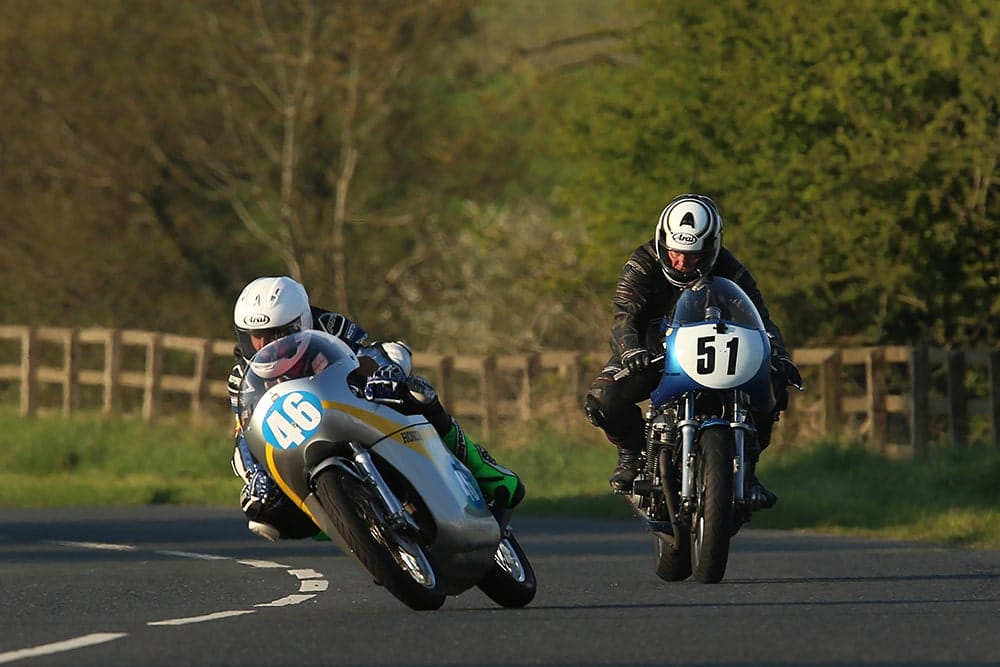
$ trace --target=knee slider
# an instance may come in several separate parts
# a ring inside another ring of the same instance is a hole
[[[592,395],[588,394],[586,398],[584,409],[587,417],[591,424],[599,428],[604,428],[607,423],[607,418],[598,400]]]

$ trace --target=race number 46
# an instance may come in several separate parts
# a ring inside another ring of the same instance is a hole
[[[299,392],[291,392],[278,400],[271,408],[264,421],[264,436],[267,441],[282,449],[290,449],[304,444],[319,427],[322,417],[322,407],[318,398],[311,394]]]

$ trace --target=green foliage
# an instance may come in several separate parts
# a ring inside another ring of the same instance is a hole
[[[12,293],[32,296],[0,302],[0,322],[114,326],[223,337],[229,335],[232,300],[249,277],[288,272],[304,280],[317,303],[347,311],[379,337],[406,337],[418,347],[474,352],[512,346],[594,349],[604,344],[612,286],[628,253],[650,237],[662,206],[678,192],[694,190],[715,196],[726,220],[726,243],[752,270],[791,345],[910,343],[981,347],[1000,338],[1000,236],[996,229],[1000,12],[987,0],[914,4],[905,0],[836,0],[821,3],[733,0],[705,4],[665,0],[363,2],[91,2],[7,0],[0,7],[0,269]]]
[[[727,242],[751,267],[795,344],[836,340],[874,343],[922,341],[973,345],[996,338],[996,326],[984,325],[984,314],[997,311],[1000,247],[994,221],[997,214],[995,175],[998,114],[995,81],[1000,70],[996,46],[1000,18],[991,2],[914,4],[903,1],[802,3],[789,12],[787,2],[729,2],[704,5],[655,0],[641,3],[650,19],[633,44],[636,66],[599,72],[600,87],[567,111],[565,147],[573,153],[586,177],[568,192],[596,212],[590,224],[607,238],[609,256],[623,250],[614,238],[648,239],[659,206],[679,191],[701,191],[717,198],[727,222]]]

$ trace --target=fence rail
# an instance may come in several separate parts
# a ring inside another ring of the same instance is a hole
[[[861,436],[875,449],[905,456],[922,456],[934,442],[964,443],[987,441],[1000,448],[1000,350],[967,351],[920,347],[892,347],[797,349],[791,353],[806,379],[807,393],[794,395],[773,436],[776,444],[801,442],[826,434],[838,433]],[[228,415],[226,377],[232,361],[233,342],[146,331],[91,328],[82,329],[2,325],[0,329],[0,400],[12,402],[16,393],[21,414],[33,415],[43,410],[73,411],[98,409],[106,413],[139,411],[143,418],[186,411],[194,415]],[[414,353],[415,370],[433,380],[445,404],[458,418],[478,420],[483,438],[489,438],[502,423],[540,418],[582,420],[581,402],[591,380],[608,356],[602,352],[543,351],[520,354],[478,356]]]

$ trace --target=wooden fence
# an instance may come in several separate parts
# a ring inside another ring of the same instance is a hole
[[[934,443],[990,442],[1000,448],[1000,350],[967,351],[897,346],[843,349],[796,349],[792,355],[804,374],[807,392],[793,393],[789,407],[776,427],[773,441],[777,446],[806,442],[828,433],[860,437],[876,449],[895,455],[920,456]],[[0,402],[19,402],[20,414],[33,415],[43,411],[101,410],[105,413],[137,412],[148,421],[161,414],[229,415],[226,380],[232,362],[233,342],[137,330],[55,328],[0,325]],[[600,352],[541,351],[532,353],[482,356],[414,354],[415,370],[433,381],[446,405],[458,418],[478,420],[478,433],[488,440],[504,422],[541,419],[563,425],[583,422],[583,395],[608,355]]]

